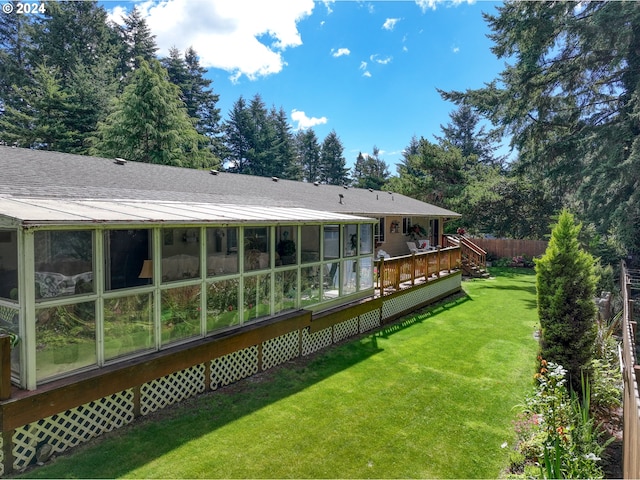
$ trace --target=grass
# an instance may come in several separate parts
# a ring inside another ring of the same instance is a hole
[[[536,329],[535,276],[529,270],[493,269],[494,279],[463,282],[466,294],[406,318],[399,324],[261,374],[214,393],[204,395],[144,419],[24,474],[23,478],[427,478],[496,478],[506,466],[510,448],[502,448],[505,441],[512,447],[514,408],[531,388],[537,344],[532,335]]]

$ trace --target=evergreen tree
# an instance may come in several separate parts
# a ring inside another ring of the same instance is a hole
[[[208,150],[219,159],[222,155],[222,147],[220,119],[220,112],[217,106],[219,95],[213,93],[210,89],[212,81],[205,78],[206,70],[200,66],[196,52],[191,48],[187,49],[183,57],[178,48],[172,47],[169,52],[169,56],[161,60],[162,65],[168,71],[169,80],[180,88],[181,98],[185,104],[189,117],[194,120],[196,130],[203,136],[198,148]]]
[[[321,149],[316,135],[312,128],[305,130],[301,130],[295,135],[295,140],[297,148],[300,167],[302,171],[302,177],[304,181],[311,183],[321,181],[321,168],[320,159]]]
[[[588,374],[587,368],[591,358],[595,332],[594,324],[596,312],[594,298],[596,281],[594,270],[595,259],[581,248],[578,240],[581,224],[575,225],[573,217],[567,210],[563,210],[558,219],[558,223],[553,227],[549,244],[544,256],[536,262],[536,278],[538,310],[541,328],[541,355],[543,359],[560,364],[568,371],[571,385],[575,391],[580,392],[582,372]]]
[[[285,111],[281,108],[277,111],[274,107],[270,112],[269,117],[274,129],[275,135],[275,143],[272,150],[274,156],[271,165],[271,172],[273,176],[294,180],[300,180],[303,176],[300,168],[296,161],[296,153],[295,142]]]
[[[473,166],[477,160],[486,165],[493,165],[501,163],[501,159],[494,158],[494,153],[496,149],[492,144],[489,134],[486,133],[484,127],[477,128],[480,120],[479,116],[474,112],[470,106],[463,104],[456,110],[449,115],[451,120],[446,126],[440,126],[443,133],[442,137],[435,136],[441,142],[447,142],[460,150],[463,157],[467,159],[468,167]]]
[[[14,6],[14,13],[0,15],[0,116],[7,105],[19,110],[23,100],[16,91],[30,85],[32,80],[32,66],[30,62],[30,53],[33,48],[32,35],[34,26],[29,22],[30,16],[17,14],[14,1]]]
[[[421,137],[418,145],[417,154],[408,156],[398,167],[399,176],[391,179],[388,186],[392,190],[423,201],[447,208],[453,208],[466,183],[463,167],[465,161],[459,149],[449,145],[437,145]]]
[[[555,201],[581,208],[577,213],[597,226],[603,235],[613,229],[631,250],[640,251],[640,56],[640,5],[636,2],[589,2],[577,4],[569,1],[553,2],[509,2],[497,7],[498,15],[484,15],[492,29],[493,53],[509,61],[499,78],[482,89],[442,93],[444,98],[471,106],[512,138],[512,146],[519,151],[518,169],[539,172],[548,180]]]
[[[139,67],[133,74],[130,82],[117,102],[114,111],[99,128],[94,152],[105,156],[122,157],[129,160],[159,164],[192,167],[212,166],[214,160],[209,153],[197,150],[200,136],[196,131],[179,96],[179,88],[168,81],[167,74],[158,61],[147,62],[139,58]]]
[[[353,179],[353,186],[360,188],[370,188],[380,190],[385,186],[390,176],[387,163],[379,157],[380,152],[378,147],[373,145],[373,155],[364,155],[360,152],[354,165],[352,177]]]
[[[323,183],[334,185],[347,185],[349,182],[349,169],[346,168],[346,160],[343,154],[344,148],[334,129],[325,138],[322,145],[320,158],[321,172],[320,176]]]
[[[135,5],[130,14],[123,18],[124,24],[121,28],[120,31],[123,42],[121,49],[120,60],[120,69],[123,79],[131,71],[139,67],[142,60],[149,62],[155,59],[157,48],[155,38],[140,10]]]
[[[248,158],[251,141],[248,134],[250,130],[251,119],[245,99],[241,95],[233,106],[223,127],[225,135],[225,146],[227,150],[227,154],[224,159],[228,171],[236,173],[247,173],[249,159]]]

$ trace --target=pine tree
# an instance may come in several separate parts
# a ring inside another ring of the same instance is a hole
[[[316,182],[320,182],[321,178],[321,167],[320,160],[321,148],[314,130],[310,128],[306,130],[301,130],[295,135],[295,139],[302,176],[303,180],[310,183]]]
[[[271,165],[271,172],[273,176],[294,180],[301,180],[302,176],[301,170],[299,166],[296,162],[296,154],[295,141],[285,112],[281,107],[278,111],[273,107],[269,115],[269,119],[273,126],[275,135],[275,142],[272,149],[274,156]]]
[[[228,154],[224,159],[228,171],[236,173],[249,173],[244,170],[248,169],[248,158],[251,142],[248,133],[250,130],[251,119],[245,99],[241,95],[233,106],[223,127],[225,144]]]
[[[16,94],[23,102],[20,108],[15,108],[10,105],[5,105],[5,112],[0,118],[0,128],[3,133],[3,141],[25,147],[50,150],[59,150],[59,144],[70,141],[73,134],[67,128],[65,122],[70,110],[68,94],[63,91],[57,70],[41,65],[36,68],[34,73],[33,86],[27,86],[20,88],[15,88]]]
[[[325,138],[322,144],[320,158],[321,172],[320,177],[322,182],[331,185],[349,185],[349,169],[346,168],[346,160],[343,154],[344,148],[334,129]]]
[[[31,57],[30,53],[33,48],[32,36],[33,32],[33,25],[29,22],[30,16],[17,14],[14,4],[14,13],[0,15],[0,115],[6,106],[19,109],[24,100],[16,93],[16,88],[21,89],[31,84],[33,67],[30,61]]]
[[[196,131],[179,96],[179,88],[168,81],[167,74],[158,61],[147,62],[139,58],[139,67],[133,74],[131,80],[118,100],[113,113],[99,127],[95,148],[95,153],[106,156],[123,157],[128,160],[159,164],[192,167],[211,166],[212,159],[210,154],[198,150],[199,135]]]
[[[129,72],[139,67],[142,60],[149,62],[155,59],[157,48],[155,38],[140,10],[135,5],[130,14],[123,18],[124,24],[121,28],[120,31],[123,42],[121,49],[120,60],[120,68],[122,76],[126,77]]]
[[[558,223],[553,227],[549,244],[544,256],[536,262],[536,277],[538,311],[541,328],[541,357],[561,365],[568,371],[571,384],[575,391],[580,392],[582,372],[588,374],[588,365],[591,358],[595,332],[594,326],[596,307],[593,300],[596,282],[594,271],[595,259],[582,249],[578,240],[581,224],[575,225],[573,215],[563,209],[558,219]]]
[[[360,188],[370,188],[378,190],[382,189],[386,184],[390,175],[387,164],[380,157],[380,151],[378,147],[373,145],[373,155],[363,155],[360,151],[355,163],[352,176],[354,186]]]
[[[470,106],[512,138],[512,145],[519,152],[518,169],[539,173],[547,182],[553,201],[581,208],[575,213],[596,225],[602,235],[615,231],[630,250],[640,251],[640,52],[640,4],[636,2],[546,2],[508,2],[497,7],[497,15],[484,15],[492,31],[493,53],[508,62],[499,78],[477,90],[442,92],[445,99]]]

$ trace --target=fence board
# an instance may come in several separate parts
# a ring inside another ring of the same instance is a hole
[[[546,240],[510,239],[500,239],[472,238],[471,241],[486,251],[498,258],[512,258],[519,255],[530,257],[535,257],[544,254],[548,244]]]

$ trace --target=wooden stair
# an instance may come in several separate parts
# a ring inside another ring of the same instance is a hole
[[[463,235],[445,235],[447,245],[461,247],[461,268],[464,275],[473,278],[489,278],[490,275],[486,268],[486,251],[481,248]]]

